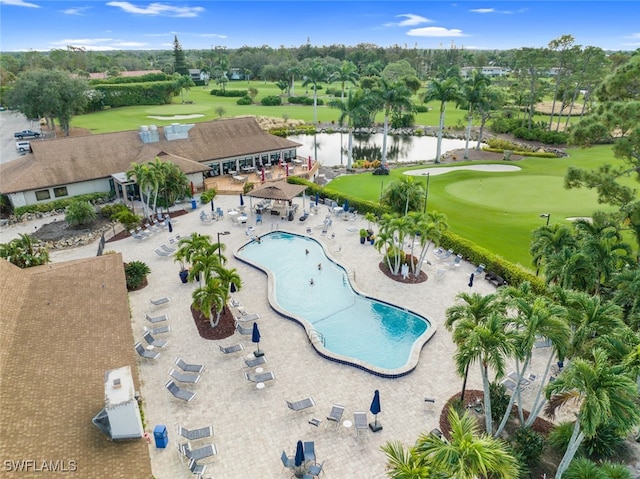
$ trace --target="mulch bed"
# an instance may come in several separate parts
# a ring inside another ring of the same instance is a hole
[[[118,241],[127,238],[131,237],[130,232],[123,230],[107,240],[106,239],[106,243]],[[172,218],[178,217],[189,213],[185,210],[178,210],[170,212],[169,216]],[[140,226],[144,226],[148,221],[144,219]]]
[[[392,273],[385,261],[381,261],[379,264],[379,269],[389,278],[395,281],[403,283],[412,284],[418,284],[427,281],[428,277],[426,273],[421,270],[417,276],[410,274],[404,279],[400,273],[396,275]],[[407,258],[411,257],[407,254]]]
[[[204,339],[211,340],[215,340],[224,339],[232,336],[235,332],[235,320],[233,315],[228,307],[225,307],[220,317],[218,324],[215,328],[211,328],[209,319],[201,312],[195,309],[192,304],[191,309],[191,313],[200,336]],[[215,320],[216,310],[211,310]]]

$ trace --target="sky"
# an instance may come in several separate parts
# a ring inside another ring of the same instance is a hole
[[[464,0],[452,1],[424,0],[279,0],[205,0],[110,1],[90,0],[0,0],[0,51],[45,51],[73,46],[95,51],[114,50],[171,50],[173,39],[177,36],[184,50],[220,47],[237,48],[244,46],[296,47],[309,43],[315,46],[338,44],[352,46],[362,43],[424,49],[448,48],[453,44],[458,48],[498,50],[526,47],[544,47],[552,40],[566,34],[573,35],[576,45],[601,47],[606,50],[634,50],[640,48],[640,0],[616,1],[549,1]]]

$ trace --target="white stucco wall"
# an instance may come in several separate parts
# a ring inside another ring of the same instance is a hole
[[[17,193],[9,196],[13,206],[23,206],[50,202],[58,199],[67,198],[84,194],[88,194],[98,192],[109,192],[111,189],[108,177],[104,179],[100,179],[60,186],[66,186],[68,195],[67,196],[55,197],[53,187],[27,191],[23,193]],[[36,191],[40,191],[45,189],[49,190],[50,198],[46,200],[37,200],[36,195]],[[17,204],[13,201],[20,201],[20,194],[23,198],[23,204]]]

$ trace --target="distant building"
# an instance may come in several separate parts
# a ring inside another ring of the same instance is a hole
[[[474,67],[465,67],[461,68],[461,77],[466,78],[470,77],[473,71],[480,71],[484,75],[488,77],[500,77],[508,75],[511,71],[509,68],[496,66],[484,66],[480,68]]]

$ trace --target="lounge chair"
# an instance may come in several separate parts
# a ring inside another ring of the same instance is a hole
[[[164,251],[169,252],[167,253],[173,254],[176,250],[176,248],[174,248],[170,247],[163,243],[163,244],[160,245],[160,248]]]
[[[294,402],[286,401],[288,407],[295,411],[300,411],[316,405],[316,404],[312,397],[308,397]]]
[[[446,253],[445,252],[444,248],[440,247],[439,247],[433,251],[433,254],[437,257],[439,257]]]
[[[249,322],[258,320],[260,317],[258,313],[251,313],[253,314],[248,314],[238,317],[234,318],[239,322]]]
[[[166,257],[171,256],[172,253],[171,253],[164,251],[163,251],[158,248],[157,248],[153,251],[159,256]]]
[[[198,464],[195,459],[190,459],[189,465],[188,467],[190,471],[194,474],[198,475],[198,477],[200,477],[205,473],[207,466],[203,464]]]
[[[270,372],[266,372],[254,374],[248,373],[244,373],[246,379],[252,382],[257,383],[263,383],[275,379],[275,373],[268,371]]]
[[[163,326],[161,326],[153,328],[149,328],[145,326],[144,327],[144,331],[150,333],[154,335],[167,333],[171,331],[171,327],[167,325]]]
[[[253,328],[246,328],[241,325],[237,320],[236,323],[236,330],[242,335],[251,335],[253,331]]]
[[[454,252],[452,249],[448,249],[445,253],[439,256],[439,259],[441,260],[448,259],[452,254],[453,256]]]
[[[354,412],[354,424],[356,432],[356,436],[359,436],[361,431],[365,431],[366,432],[368,428],[366,412]]]
[[[184,383],[197,384],[201,377],[199,374],[195,374],[183,373],[172,368],[169,373],[171,377],[180,382]]]
[[[154,323],[162,322],[167,320],[168,318],[169,317],[165,314],[160,316],[152,317],[147,313],[146,312],[145,317],[149,322]]]
[[[313,441],[305,441],[303,444],[304,454],[304,458],[305,462],[310,462],[311,460],[315,464],[316,460],[315,449],[315,445]]]
[[[160,349],[164,348],[168,345],[168,341],[163,340],[155,339],[150,332],[144,332],[143,337],[148,344]]]
[[[336,426],[335,425],[336,429],[340,424],[341,419],[343,415],[345,409],[344,406],[336,405],[334,403],[331,410],[330,415],[325,418],[328,420],[327,427],[331,422],[335,422]]]
[[[140,342],[138,342],[134,345],[135,349],[141,357],[148,359],[156,360],[160,357],[160,353],[155,351],[151,351],[144,348]]]
[[[196,397],[197,393],[182,389],[178,386],[177,386],[173,380],[169,380],[165,385],[166,389],[170,391],[173,396],[184,401],[189,402],[193,400]]]
[[[267,359],[265,355],[261,356],[260,356],[249,359],[245,359],[244,361],[246,365],[246,367],[250,368],[254,368],[262,365],[267,363]]]
[[[299,221],[305,221],[308,217],[309,216],[309,212],[305,210],[303,213],[304,214],[300,216]]]
[[[147,237],[139,234],[134,230],[129,230],[130,235],[134,238],[138,240],[143,240]]]
[[[175,364],[181,369],[186,372],[198,373],[202,373],[206,367],[205,365],[193,364],[186,363],[182,358],[178,357],[175,361]]]
[[[474,276],[475,274],[476,276],[482,274],[484,271],[486,266],[484,264],[480,264],[474,272]]]
[[[237,343],[237,344],[225,347],[224,347],[220,345],[219,346],[220,349],[223,353],[228,354],[236,352],[241,351],[245,348],[244,347],[241,343]]]
[[[241,306],[241,302],[235,299],[233,297],[230,301],[231,306],[237,308]]]
[[[213,436],[213,426],[208,426],[190,430],[182,426],[179,426],[178,429],[179,434],[189,440],[197,440]]]
[[[450,266],[452,266],[459,267],[461,262],[463,258],[461,254],[458,254],[450,264]]]
[[[152,304],[157,306],[166,304],[170,302],[171,301],[170,297],[163,297],[155,300],[150,300],[150,301]]]
[[[192,450],[188,443],[181,446],[184,455],[191,460],[197,461],[213,456],[217,454],[217,447],[213,444],[208,444],[204,446]]]

